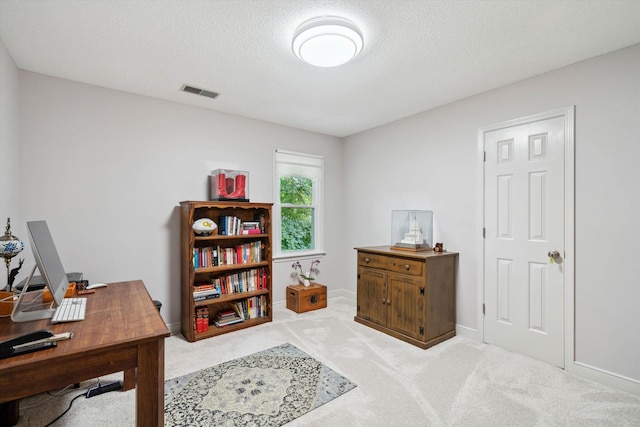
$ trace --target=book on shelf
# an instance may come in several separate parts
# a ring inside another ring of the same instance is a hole
[[[208,331],[209,321],[209,312],[207,307],[201,307],[196,310],[195,314],[196,320],[194,325],[197,333],[200,333]]]
[[[213,247],[193,247],[193,262],[194,268],[205,268],[226,265],[246,264],[259,263],[263,261],[263,256],[264,244],[260,241],[246,243],[224,248],[219,246]]]
[[[220,294],[220,292],[218,289],[212,288],[214,289],[195,291],[194,289],[193,294],[195,296],[203,296],[216,294]]]
[[[234,324],[243,322],[243,319],[239,318],[234,318],[234,319],[222,321],[216,320],[214,320],[214,325],[219,328],[220,328]]]
[[[246,307],[246,300],[241,300],[243,301],[238,301],[233,303],[233,307],[238,317],[239,317],[244,320],[248,318],[245,307]]]
[[[225,236],[256,234],[261,234],[265,233],[265,219],[263,214],[254,221],[243,221],[239,218],[234,216],[218,216],[218,234]]]
[[[195,283],[193,284],[194,290],[202,290],[215,289],[215,286],[210,282],[198,282],[200,283]]]
[[[258,296],[252,297],[248,299],[249,303],[249,318],[263,317],[268,315],[267,310],[268,312],[268,304],[266,296],[262,295]]]
[[[193,285],[193,295],[194,301],[200,301],[212,299],[220,297],[221,293],[219,288],[213,283],[202,283]]]
[[[219,262],[218,259],[218,255],[219,247],[205,247],[201,248],[195,247],[193,249],[193,262],[194,268],[204,268],[208,267],[217,266]]]
[[[237,316],[237,312],[235,310],[229,309],[225,309],[227,310],[222,310],[217,313],[216,318],[219,319],[224,319],[228,318],[235,317]]]
[[[219,216],[218,221],[218,234],[222,236],[224,236],[228,235],[227,228],[227,223],[226,216]]]
[[[243,322],[244,318],[240,316],[235,309],[228,309],[219,311],[216,315],[216,318],[214,319],[214,323],[218,328],[238,323]]]
[[[233,274],[216,277],[213,282],[217,290],[219,288],[221,295],[231,294],[241,292],[249,292],[268,288],[267,287],[267,277],[266,268],[262,267],[242,271]]]
[[[268,305],[266,295],[261,295],[248,298],[234,303],[235,308],[238,315],[244,319],[251,319],[268,316],[267,309]]]
[[[256,234],[261,234],[262,232],[260,226],[260,222],[258,221],[246,221],[242,223],[242,228],[239,232],[243,235]]]
[[[241,234],[244,235],[261,234],[261,231],[258,229],[249,229],[247,230],[242,230]]]
[[[221,293],[216,292],[215,293],[207,294],[201,294],[197,295],[195,293],[193,297],[194,301],[194,302],[205,301],[220,298]]]
[[[243,322],[248,319],[253,319],[268,316],[267,307],[268,301],[265,295],[252,297],[230,303],[228,308],[223,309],[217,312],[213,324],[219,328]]]
[[[215,285],[214,283],[210,282],[205,282],[201,283],[195,284],[193,286],[193,291],[196,292],[214,290],[219,290]]]
[[[219,216],[218,221],[218,232],[220,235],[227,236],[240,235],[242,228],[242,221],[240,218],[233,216]]]

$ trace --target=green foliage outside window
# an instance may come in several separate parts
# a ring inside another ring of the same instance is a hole
[[[282,205],[291,205],[286,207],[282,206],[281,217],[282,236],[281,245],[282,251],[289,251],[313,249],[313,219],[314,215],[313,202],[313,181],[308,178],[300,176],[282,176],[280,179],[280,200]]]

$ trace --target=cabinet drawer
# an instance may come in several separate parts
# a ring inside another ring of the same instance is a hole
[[[358,265],[361,266],[386,270],[394,272],[418,276],[424,274],[424,263],[420,261],[396,257],[375,254],[367,253],[358,253]]]

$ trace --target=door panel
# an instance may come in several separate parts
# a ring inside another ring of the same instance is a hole
[[[358,270],[357,293],[357,307],[359,315],[363,318],[381,325],[386,325],[387,320],[386,313],[386,274],[378,271],[360,267]]]
[[[564,162],[565,126],[564,117],[552,117],[484,132],[484,149],[486,153],[484,190],[485,262],[484,270],[485,300],[484,341],[546,361],[560,367],[564,367],[564,277],[561,263],[550,263],[548,252],[556,250],[564,254]]]
[[[397,275],[389,273],[387,278],[389,299],[388,328],[411,337],[418,339],[420,326],[426,331],[426,325],[420,325],[419,319],[424,319],[424,302],[425,296],[420,294],[420,288],[424,286],[424,280],[416,279],[403,275]]]

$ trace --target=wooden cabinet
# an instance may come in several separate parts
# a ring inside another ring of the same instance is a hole
[[[455,279],[457,259],[458,254],[453,252],[437,253],[430,251],[412,251],[394,250],[387,246],[357,248],[357,310],[355,321],[361,323],[422,348],[427,348],[455,336]]]
[[[271,203],[212,202],[185,201],[181,204],[181,309],[182,333],[188,341],[195,341],[272,321],[272,256]],[[219,327],[214,324],[218,314],[239,307],[246,307],[245,318],[241,322]],[[222,284],[220,296],[212,299],[198,300],[194,299],[194,286],[214,284]],[[195,221],[207,217],[217,223],[217,229],[207,236],[196,235],[192,228]],[[242,224],[259,223],[259,229],[243,235]],[[206,323],[198,325],[198,316]],[[234,232],[233,223],[237,226]]]

